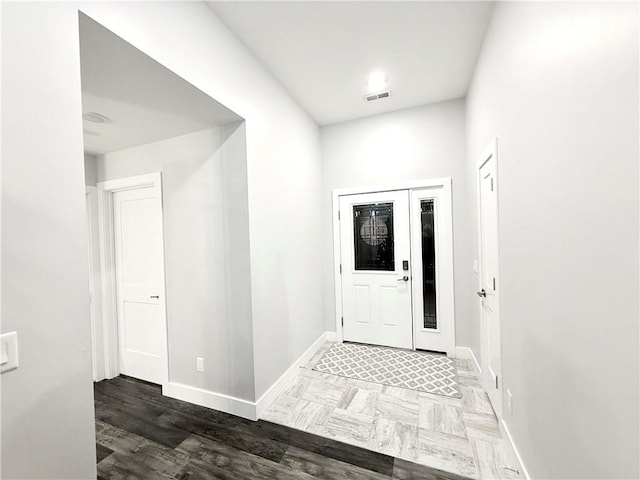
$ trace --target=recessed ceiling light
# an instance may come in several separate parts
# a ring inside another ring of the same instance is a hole
[[[111,122],[109,118],[99,113],[95,112],[84,112],[82,116],[82,118],[86,121],[94,123],[106,123]]]
[[[368,78],[367,83],[367,87],[370,93],[378,93],[382,91],[386,88],[387,84],[387,78],[386,74],[382,71],[378,70],[371,73]]]

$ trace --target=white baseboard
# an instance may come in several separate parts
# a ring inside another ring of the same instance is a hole
[[[166,396],[231,414],[252,420],[256,420],[256,404],[247,400],[242,399],[178,383],[171,382],[162,386],[162,394]]]
[[[469,359],[473,360],[473,363],[477,373],[481,373],[481,368],[474,354],[472,349],[469,347],[460,346],[456,346],[456,358]]]
[[[337,342],[337,334],[336,332],[332,332],[329,331],[325,332],[325,340],[331,342]]]
[[[521,470],[527,480],[531,478],[528,473],[517,448],[506,424],[504,419],[499,419],[502,428],[516,456],[516,458],[519,464],[518,466]],[[473,360],[474,367],[477,373],[481,374],[481,368],[475,356],[473,351],[470,347],[460,346],[456,346],[456,358],[469,359]]]
[[[504,431],[515,454],[519,463],[519,467],[521,468],[524,475],[527,480],[530,480],[531,478],[524,464],[521,456],[514,442],[513,438],[510,433],[506,423],[502,418],[501,423]]]
[[[331,336],[335,337],[335,332],[324,332],[285,372],[256,402],[256,415],[259,419],[274,400],[291,384],[301,367],[308,363],[326,341],[330,341]]]
[[[252,420],[257,420],[269,406],[291,383],[298,373],[300,367],[304,366],[318,351],[326,341],[335,341],[335,332],[324,332],[285,372],[258,400],[254,402],[174,382],[163,385],[162,390],[163,395],[198,405],[235,415]]]

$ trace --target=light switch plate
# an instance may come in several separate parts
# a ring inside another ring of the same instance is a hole
[[[18,368],[18,345],[17,332],[14,331],[0,335],[0,357],[1,359],[0,372],[4,373],[4,372]]]
[[[475,275],[479,274],[479,265],[478,260],[474,260],[473,263],[473,271]]]

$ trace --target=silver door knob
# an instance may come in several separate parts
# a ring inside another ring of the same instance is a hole
[[[483,298],[487,296],[486,293],[485,289],[480,290],[482,291],[477,292],[477,294],[478,296]]]
[[[403,282],[407,282],[409,279],[409,277],[405,275],[401,279],[397,279],[398,282],[405,281]]]

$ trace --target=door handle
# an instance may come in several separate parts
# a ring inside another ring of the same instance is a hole
[[[159,299],[159,295],[151,295],[150,298],[153,299]]]
[[[405,275],[401,278],[396,280],[399,282],[403,281],[406,282],[409,280],[409,277]]]
[[[482,298],[486,297],[487,295],[485,289],[480,290],[482,291],[477,292],[477,295]]]

